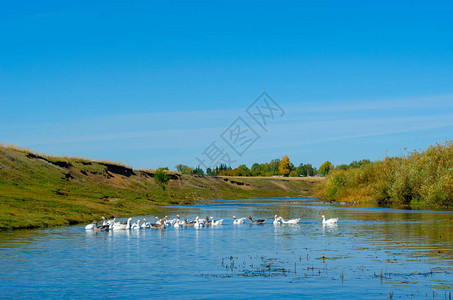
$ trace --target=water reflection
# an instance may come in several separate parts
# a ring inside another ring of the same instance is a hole
[[[321,224],[321,229],[323,233],[330,232],[334,232],[338,230],[338,224]]]

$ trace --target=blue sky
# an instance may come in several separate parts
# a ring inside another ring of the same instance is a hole
[[[311,163],[318,166],[327,159],[337,165],[364,158],[379,159],[387,155],[400,155],[404,149],[424,149],[431,144],[452,138],[453,118],[453,3],[449,1],[372,1],[279,1],[240,2],[186,1],[22,1],[1,1],[0,6],[0,142],[29,148],[39,152],[120,161],[137,168],[173,167],[179,163],[197,165],[196,158],[215,140],[228,152],[228,146],[221,141],[220,135],[237,117],[243,116],[261,137],[242,157],[233,157],[237,164],[269,161],[287,154],[294,163]],[[272,121],[266,133],[246,117],[245,110],[265,90],[285,111],[285,115]]]

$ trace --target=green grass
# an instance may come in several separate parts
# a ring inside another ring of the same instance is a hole
[[[311,195],[314,182],[303,180],[293,180],[273,178],[229,178],[227,182],[222,178],[204,177],[200,178],[169,172],[172,176],[165,190],[152,179],[153,170],[134,170],[120,163],[101,161],[92,161],[82,158],[58,157],[49,156],[14,147],[0,146],[0,230],[24,228],[38,228],[89,222],[102,216],[109,217],[127,217],[132,215],[151,214],[157,213],[162,205],[177,205],[215,199],[286,197],[299,197]]]

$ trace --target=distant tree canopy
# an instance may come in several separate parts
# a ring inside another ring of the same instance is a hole
[[[209,176],[213,176],[212,173],[212,169],[208,167],[206,170],[206,175]]]
[[[317,172],[316,168],[315,168],[310,164],[305,164],[301,163],[296,169],[298,177],[299,176],[313,176],[318,173]]]
[[[176,170],[182,174],[191,175],[193,174],[194,169],[188,166],[181,164],[180,164],[176,166]]]
[[[267,163],[255,163],[249,168],[244,164],[233,169],[225,164],[221,164],[213,168],[207,168],[205,173],[208,176],[268,176],[267,177],[280,175],[296,177],[301,176],[313,176],[316,172],[316,168],[313,168],[310,163],[306,165],[302,164],[296,168],[293,163],[290,162],[289,158],[286,154],[282,159],[274,159]],[[202,170],[198,168],[193,169],[185,165],[180,164],[175,167],[181,174],[194,174],[203,175]]]
[[[285,176],[289,176],[290,172],[291,172],[290,165],[290,161],[288,156],[286,154],[282,159],[279,164],[279,168],[278,168],[281,175]]]
[[[192,168],[188,166],[181,164],[180,164],[176,166],[176,170],[182,174],[188,175],[192,175],[196,174],[202,176],[204,176],[204,171],[200,167]],[[207,173],[208,171],[212,173],[212,170],[210,169],[208,170],[207,168]]]
[[[252,165],[251,172],[253,176],[264,176],[265,174],[264,169],[262,165],[257,163],[255,163]]]
[[[323,163],[320,167],[319,172],[324,176],[326,176],[330,171],[333,167],[332,163],[329,161],[327,161]]]
[[[347,170],[351,168],[360,168],[360,167],[370,163],[372,162],[368,159],[364,159],[359,161],[354,161],[349,164],[345,164],[337,165],[335,168],[335,170]]]
[[[217,166],[211,170],[211,176],[219,176],[222,171],[232,170],[233,169],[225,164],[219,164],[221,165]]]
[[[200,168],[200,167],[196,167],[198,168],[193,169],[193,174],[199,175],[200,176],[204,176],[204,172],[203,169]]]
[[[237,176],[251,176],[251,172],[249,168],[244,164],[239,166],[235,169],[237,169],[237,174],[238,172]]]
[[[354,161],[347,165],[339,165],[335,169],[331,162],[327,161],[322,164],[319,171],[310,164],[301,163],[296,167],[289,159],[288,155],[284,155],[281,159],[274,159],[269,162],[263,163],[254,163],[250,168],[244,164],[240,165],[234,169],[224,163],[211,168],[206,168],[205,172],[201,167],[192,168],[186,165],[180,164],[176,166],[176,170],[182,174],[189,175],[196,174],[200,176],[257,176],[268,177],[281,175],[287,177],[300,177],[313,176],[320,173],[326,176],[331,170],[355,168],[371,163],[367,158],[359,161]]]

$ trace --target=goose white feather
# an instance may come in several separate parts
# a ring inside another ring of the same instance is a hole
[[[109,227],[110,230],[113,229],[113,225],[114,226],[116,222],[116,218],[112,219],[114,220],[110,220],[106,223],[110,226]]]
[[[204,227],[204,223],[200,221],[200,219],[198,216],[195,221],[194,227],[197,228],[199,228]]]
[[[182,224],[180,224],[180,221],[179,218],[173,226],[176,228],[178,228],[182,227]]]
[[[298,224],[300,222],[300,218],[296,219],[291,219],[286,221],[281,217],[279,217],[279,220],[283,223],[281,224],[293,225]]]
[[[213,218],[214,217],[210,217],[211,222],[209,223],[213,226],[223,225],[223,219],[215,221]]]
[[[113,226],[113,230],[126,230],[131,228],[131,222],[133,219],[134,218],[129,218],[126,223],[127,224],[115,223]]]
[[[321,216],[322,222],[322,224],[327,225],[337,224],[337,222],[339,218],[331,218],[326,220],[324,215]]]
[[[146,229],[146,228],[150,228],[150,225],[147,221],[146,223],[146,218],[144,218],[142,224],[141,223],[141,228]]]
[[[134,223],[131,228],[131,229],[140,230],[141,226],[140,225],[140,220],[137,220],[137,223]]]
[[[85,230],[92,230],[96,227],[96,223],[94,220],[92,223],[85,226]]]
[[[233,224],[243,224],[245,223],[245,219],[247,218],[243,217],[245,218],[239,218],[239,219],[234,216],[232,217],[234,221],[233,220]]]

